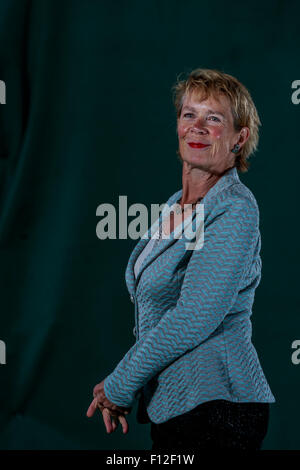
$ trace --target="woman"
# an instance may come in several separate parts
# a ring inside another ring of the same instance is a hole
[[[240,181],[237,171],[246,172],[249,167],[248,157],[257,149],[260,120],[248,90],[234,77],[216,70],[198,69],[174,86],[180,158],[182,162],[182,189],[171,196],[166,205],[173,210],[162,214],[159,219],[159,238],[142,237],[131,254],[126,271],[127,286],[135,307],[135,332],[137,341],[109,376],[94,388],[94,397],[87,414],[91,417],[97,405],[101,408],[108,433],[114,431],[119,419],[124,433],[128,431],[126,415],[139,395],[138,422],[151,422],[152,449],[181,449],[185,448],[210,449],[260,449],[268,427],[269,403],[275,402],[251,340],[251,317],[255,290],[261,277],[259,210],[253,193]],[[204,208],[204,242],[200,249],[187,249],[186,236],[177,239],[174,232],[186,222],[193,220],[201,204]]]

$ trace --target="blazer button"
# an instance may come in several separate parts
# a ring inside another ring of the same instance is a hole
[[[134,327],[133,330],[133,334],[136,338],[136,327]]]
[[[130,299],[134,304],[134,299],[133,295],[130,295]]]

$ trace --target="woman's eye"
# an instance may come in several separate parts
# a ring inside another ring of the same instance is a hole
[[[182,116],[186,117],[189,116],[193,116],[193,114],[191,113],[186,113]]]
[[[209,119],[211,119],[216,122],[221,122],[220,119],[215,116],[209,116]]]

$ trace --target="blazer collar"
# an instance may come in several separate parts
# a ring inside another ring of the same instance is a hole
[[[134,269],[134,265],[138,257],[150,239],[154,234],[167,210],[176,202],[179,200],[182,194],[182,188],[180,190],[174,193],[168,200],[162,212],[157,220],[147,231],[138,242],[130,255],[125,274],[125,277],[128,290],[131,295],[135,293],[141,275],[145,268],[151,263],[164,251],[172,244],[176,242],[177,238],[174,238],[174,232],[171,233],[169,239],[164,239],[157,243],[148,255],[144,260],[140,268],[137,278],[135,280]],[[232,185],[240,182],[237,170],[234,167],[227,170],[219,180],[209,190],[203,198],[202,204],[206,203],[224,189]],[[191,219],[192,220],[196,213],[194,209]]]

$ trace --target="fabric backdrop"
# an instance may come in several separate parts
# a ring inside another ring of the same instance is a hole
[[[237,1],[200,2],[196,0],[114,0],[0,0],[0,79],[6,84],[6,104],[0,104],[0,263],[1,297],[0,337],[6,346],[6,363],[0,365],[0,447],[4,449],[150,449],[150,426],[135,423],[135,408],[129,417],[130,432],[124,436],[120,431],[107,435],[99,412],[90,420],[85,414],[91,400],[93,387],[110,373],[133,343],[134,309],[127,292],[124,277],[127,260],[137,240],[129,239],[100,240],[96,234],[96,208],[103,203],[111,203],[118,209],[120,195],[127,196],[128,206],[137,203],[163,203],[181,187],[181,166],[177,157],[176,118],[170,90],[178,75],[198,67],[215,68],[234,75],[247,86],[256,104],[262,123],[259,151],[253,156],[250,171],[239,178],[253,191],[260,207],[263,263],[262,280],[256,292],[252,318],[253,341],[276,401],[271,407],[269,431],[264,443],[264,449],[300,449],[298,426],[300,419],[299,390],[300,366],[292,362],[292,341],[300,339],[298,217],[300,105],[292,101],[292,82],[299,79],[299,4],[295,1],[254,1],[243,4]]]

